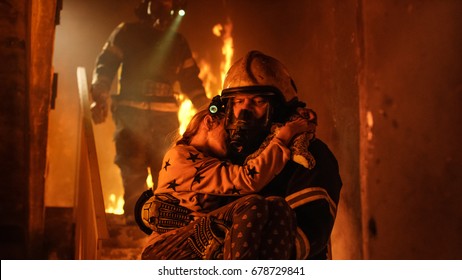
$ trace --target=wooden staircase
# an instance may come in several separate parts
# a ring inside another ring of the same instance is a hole
[[[136,224],[127,224],[124,215],[117,215],[105,213],[105,209],[98,162],[90,110],[87,75],[84,67],[77,67],[77,79],[78,83],[81,107],[81,120],[79,126],[79,136],[81,143],[79,148],[78,171],[78,176],[76,180],[76,199],[74,215],[75,227],[75,259],[133,260],[140,259],[141,253],[148,236],[138,228]]]
[[[109,232],[109,238],[103,240],[100,258],[104,260],[139,260],[144,246],[147,241],[148,235],[141,231],[136,224],[127,225],[123,215],[106,214],[108,230]]]

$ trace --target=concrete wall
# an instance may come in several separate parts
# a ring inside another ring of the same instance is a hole
[[[361,72],[360,102],[361,114],[361,182],[363,191],[364,250],[366,258],[377,259],[462,259],[462,254],[462,212],[460,204],[462,196],[462,184],[461,169],[462,151],[460,143],[462,139],[462,32],[462,1],[363,1],[362,14],[364,30],[363,62],[364,66]]]

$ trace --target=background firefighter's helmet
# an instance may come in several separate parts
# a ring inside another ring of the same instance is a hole
[[[177,15],[180,10],[185,10],[186,6],[186,0],[142,0],[135,9],[135,13],[138,18],[142,20],[153,21],[159,20],[168,21],[172,21],[175,15]]]
[[[274,58],[255,50],[249,52],[245,56],[234,63],[228,71],[223,84],[223,89],[221,94],[222,98],[226,98],[233,97],[236,92],[247,93],[259,95],[271,93],[279,97],[279,101],[287,104],[297,99],[297,90],[294,82],[285,66],[281,62]]]

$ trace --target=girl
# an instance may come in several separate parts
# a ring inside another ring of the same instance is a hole
[[[228,135],[224,126],[224,113],[220,111],[212,113],[208,109],[199,112],[193,117],[181,139],[165,155],[157,187],[152,198],[152,203],[147,221],[153,230],[148,243],[142,254],[142,259],[289,259],[294,245],[295,224],[292,211],[281,197],[264,198],[256,194],[280,172],[290,158],[289,144],[294,136],[312,129],[306,120],[300,119],[285,124],[261,154],[242,165],[234,165],[225,160],[228,151],[227,142]]]

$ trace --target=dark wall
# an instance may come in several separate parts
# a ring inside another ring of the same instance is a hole
[[[0,6],[0,92],[2,98],[0,113],[0,183],[0,252],[2,259],[30,259],[43,258],[44,210],[44,191],[45,185],[47,133],[53,75],[51,62],[53,53],[56,1],[48,1],[42,4],[35,1],[1,1]]]
[[[462,132],[460,128],[462,123],[462,32],[462,1],[363,1],[364,36],[364,66],[361,76],[361,96],[362,160],[363,212],[366,257],[374,259],[462,259],[462,241],[459,236],[462,228],[462,213],[460,201],[462,197],[462,177],[460,172],[462,164]]]
[[[2,62],[0,66],[1,96],[5,102],[1,102],[0,117],[0,130],[2,136],[0,140],[0,169],[1,178],[0,197],[1,201],[0,206],[1,227],[0,231],[2,258],[24,258],[26,254],[27,223],[26,223],[28,208],[28,176],[24,176],[28,171],[28,164],[29,152],[27,148],[28,142],[27,136],[29,129],[28,125],[27,90],[27,48],[26,44],[27,32],[27,7],[24,0],[19,3],[0,6],[1,10],[0,25],[0,58]]]

